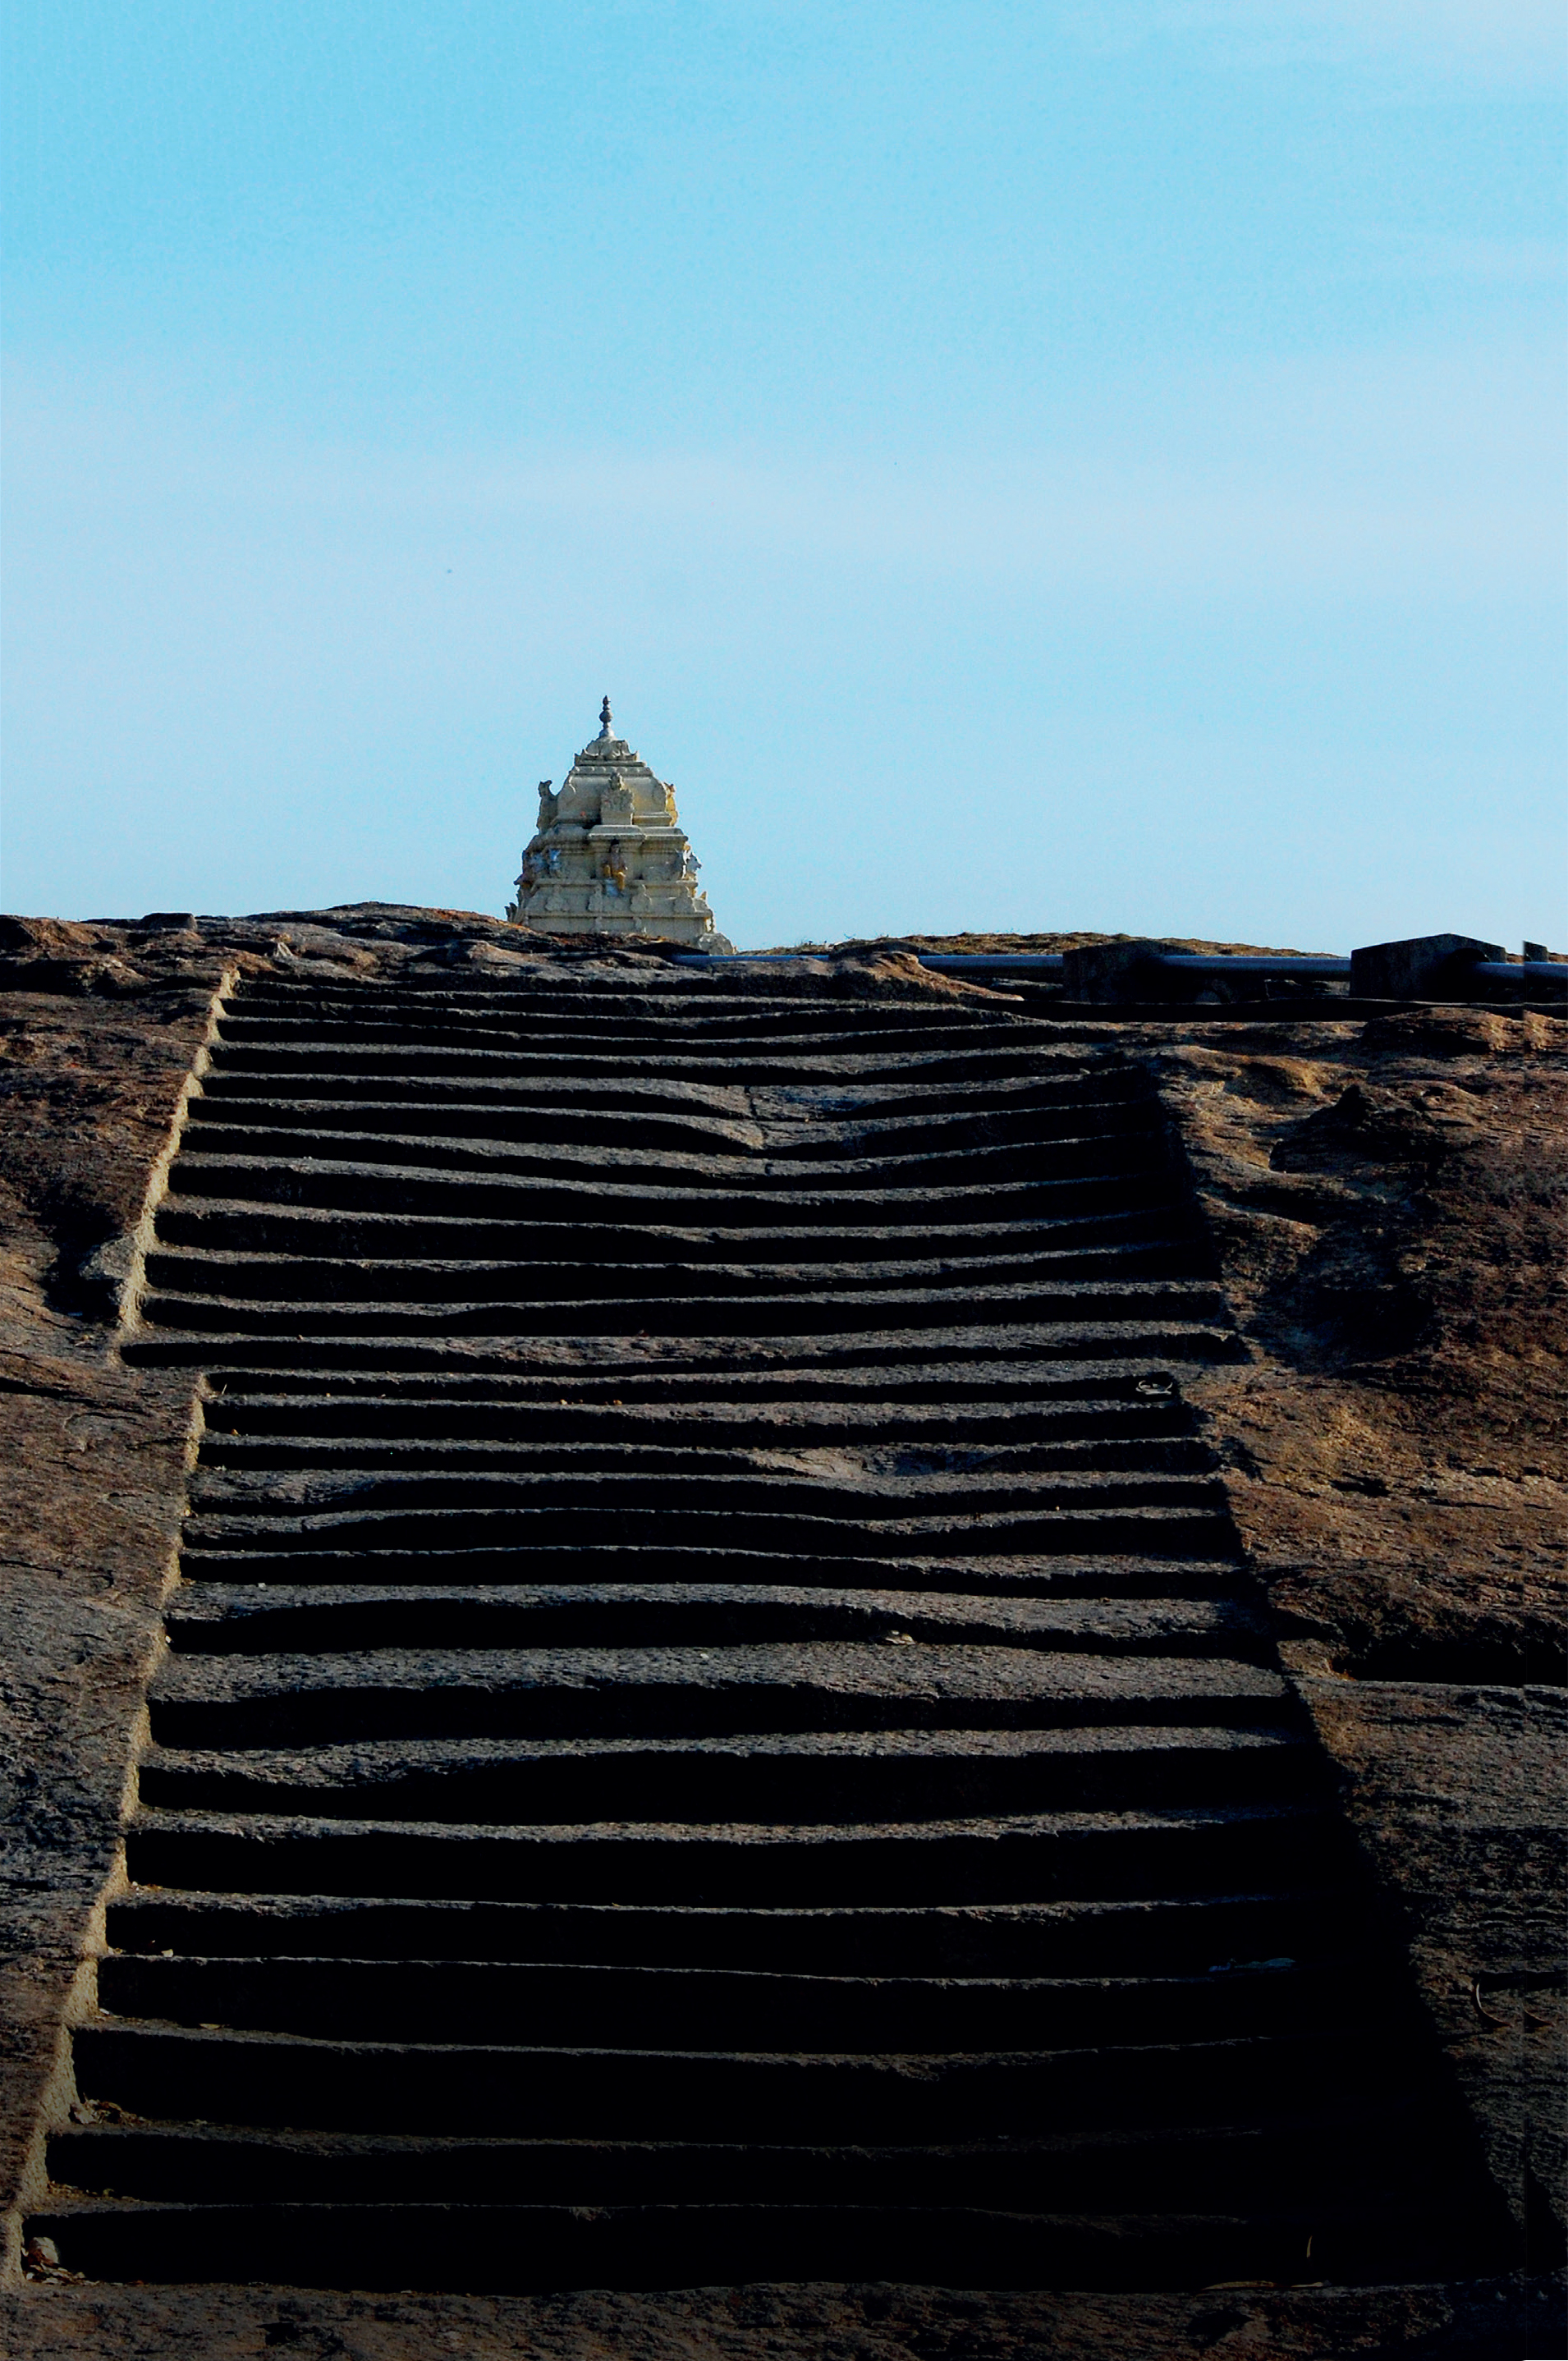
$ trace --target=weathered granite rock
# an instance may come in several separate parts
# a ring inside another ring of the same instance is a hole
[[[1284,1643],[1479,2130],[1539,2267],[1561,2241],[1552,2182],[1562,2049],[1551,2021],[1559,1972],[1549,1843],[1561,1813],[1551,1788],[1563,1507],[1564,1027],[1539,1017],[1418,1011],[1365,1025],[1074,1027],[1147,1056],[1181,1133],[1250,1359],[1197,1379],[1241,1529],[1273,1598]],[[469,914],[357,907],[240,921],[81,927],[7,921],[0,1022],[9,1117],[0,1139],[5,1295],[0,1312],[0,1426],[12,1448],[4,1580],[12,1639],[4,1675],[14,1808],[7,1836],[3,2124],[13,2191],[118,1840],[119,1815],[185,1490],[188,1388],[178,1373],[120,1370],[107,1315],[135,1268],[135,1232],[225,968],[323,974],[493,965],[532,954],[518,928]],[[858,2356],[1226,2353],[1299,2361],[1341,2354],[1521,2356],[1558,2350],[1561,2294],[1540,2279],[1399,2290],[1216,2290],[1174,2297],[984,2296],[925,2290],[749,2289],[534,2299],[331,2295],[269,2289],[89,2289],[45,2279],[9,2297],[0,2349],[19,2356],[246,2355],[286,2347],[402,2360],[443,2352]],[[926,972],[873,957],[807,963],[827,990],[913,984]],[[585,964],[649,956],[587,938],[569,948]]]
[[[264,2287],[153,2288],[40,2286],[13,2296],[0,2317],[0,2353],[12,2361],[245,2361],[279,2351],[357,2361],[1538,2361],[1560,2349],[1562,2288],[1551,2280],[1503,2279],[1405,2288],[1218,2288],[1172,2295],[1010,2294],[892,2286],[761,2285],[674,2290],[654,2295],[594,2290],[532,2298],[333,2293]]]
[[[1541,2262],[1563,2257],[1565,2175],[1563,1944],[1564,1606],[1568,1599],[1568,1023],[1537,1015],[1415,1008],[1362,1024],[1127,1027],[1154,1064],[1183,1141],[1230,1301],[1250,1347],[1246,1364],[1198,1376],[1189,1393],[1206,1410],[1239,1530],[1273,1604],[1283,1653],[1344,1784],[1345,1802],[1382,1893],[1399,1919],[1419,1986],[1519,2225]]]
[[[604,698],[598,736],[579,752],[560,790],[541,782],[538,828],[525,852],[509,919],[544,934],[643,935],[718,952],[731,950],[729,939],[716,933],[711,911],[696,884],[697,864],[677,820],[674,792],[613,730],[609,697]]]
[[[83,929],[54,930],[12,968],[44,972],[49,988],[0,993],[0,1454],[7,1471],[0,1588],[8,1641],[0,1665],[0,2157],[8,2192],[26,2179],[42,2095],[58,2064],[62,2026],[104,1883],[114,1873],[130,1753],[184,1506],[190,1386],[183,1375],[127,1373],[111,1350],[119,1282],[129,1276],[148,1186],[171,1140],[189,1072],[202,1048],[222,960],[192,960],[178,979],[148,973]]]

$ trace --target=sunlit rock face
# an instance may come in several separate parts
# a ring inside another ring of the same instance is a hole
[[[698,866],[677,820],[673,787],[659,779],[625,741],[614,735],[609,697],[602,704],[600,732],[578,753],[559,792],[542,782],[537,831],[525,851],[508,919],[550,934],[622,933],[653,937],[710,950],[729,951],[731,944],[716,931],[712,913],[696,881]]]

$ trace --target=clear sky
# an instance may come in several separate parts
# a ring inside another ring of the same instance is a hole
[[[676,790],[718,921],[743,945],[914,929],[1101,928],[1331,948],[1438,929],[1564,943],[1563,122],[1568,16],[1557,0],[7,0],[5,905],[72,916],[255,909],[373,898],[502,909],[543,775],[560,779],[609,691],[620,728]]]

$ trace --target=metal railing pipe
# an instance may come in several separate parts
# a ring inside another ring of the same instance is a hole
[[[1349,980],[1352,963],[1348,957],[1317,955],[1218,954],[1164,953],[1151,956],[1149,964],[1160,969],[1218,976],[1250,975],[1304,979]]]
[[[1513,961],[1478,961],[1466,972],[1471,975],[1493,983],[1556,983],[1568,992],[1568,961],[1545,960]]]

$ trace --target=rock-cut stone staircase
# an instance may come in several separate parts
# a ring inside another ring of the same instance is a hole
[[[51,2141],[56,2198],[27,2224],[88,2277],[475,2290],[803,2279],[1123,2287],[1411,2275],[1459,2267],[1468,2201],[1395,1983],[1376,1961],[1333,1801],[1246,1584],[1180,1373],[1234,1347],[1148,1084],[1133,1060],[1007,1004],[903,985],[874,992],[560,961],[538,983],[258,982],[236,992],[170,1176],[132,1356],[199,1371],[205,1422],[121,1896],[110,1904],[97,2014],[74,2033],[74,2118]]]

